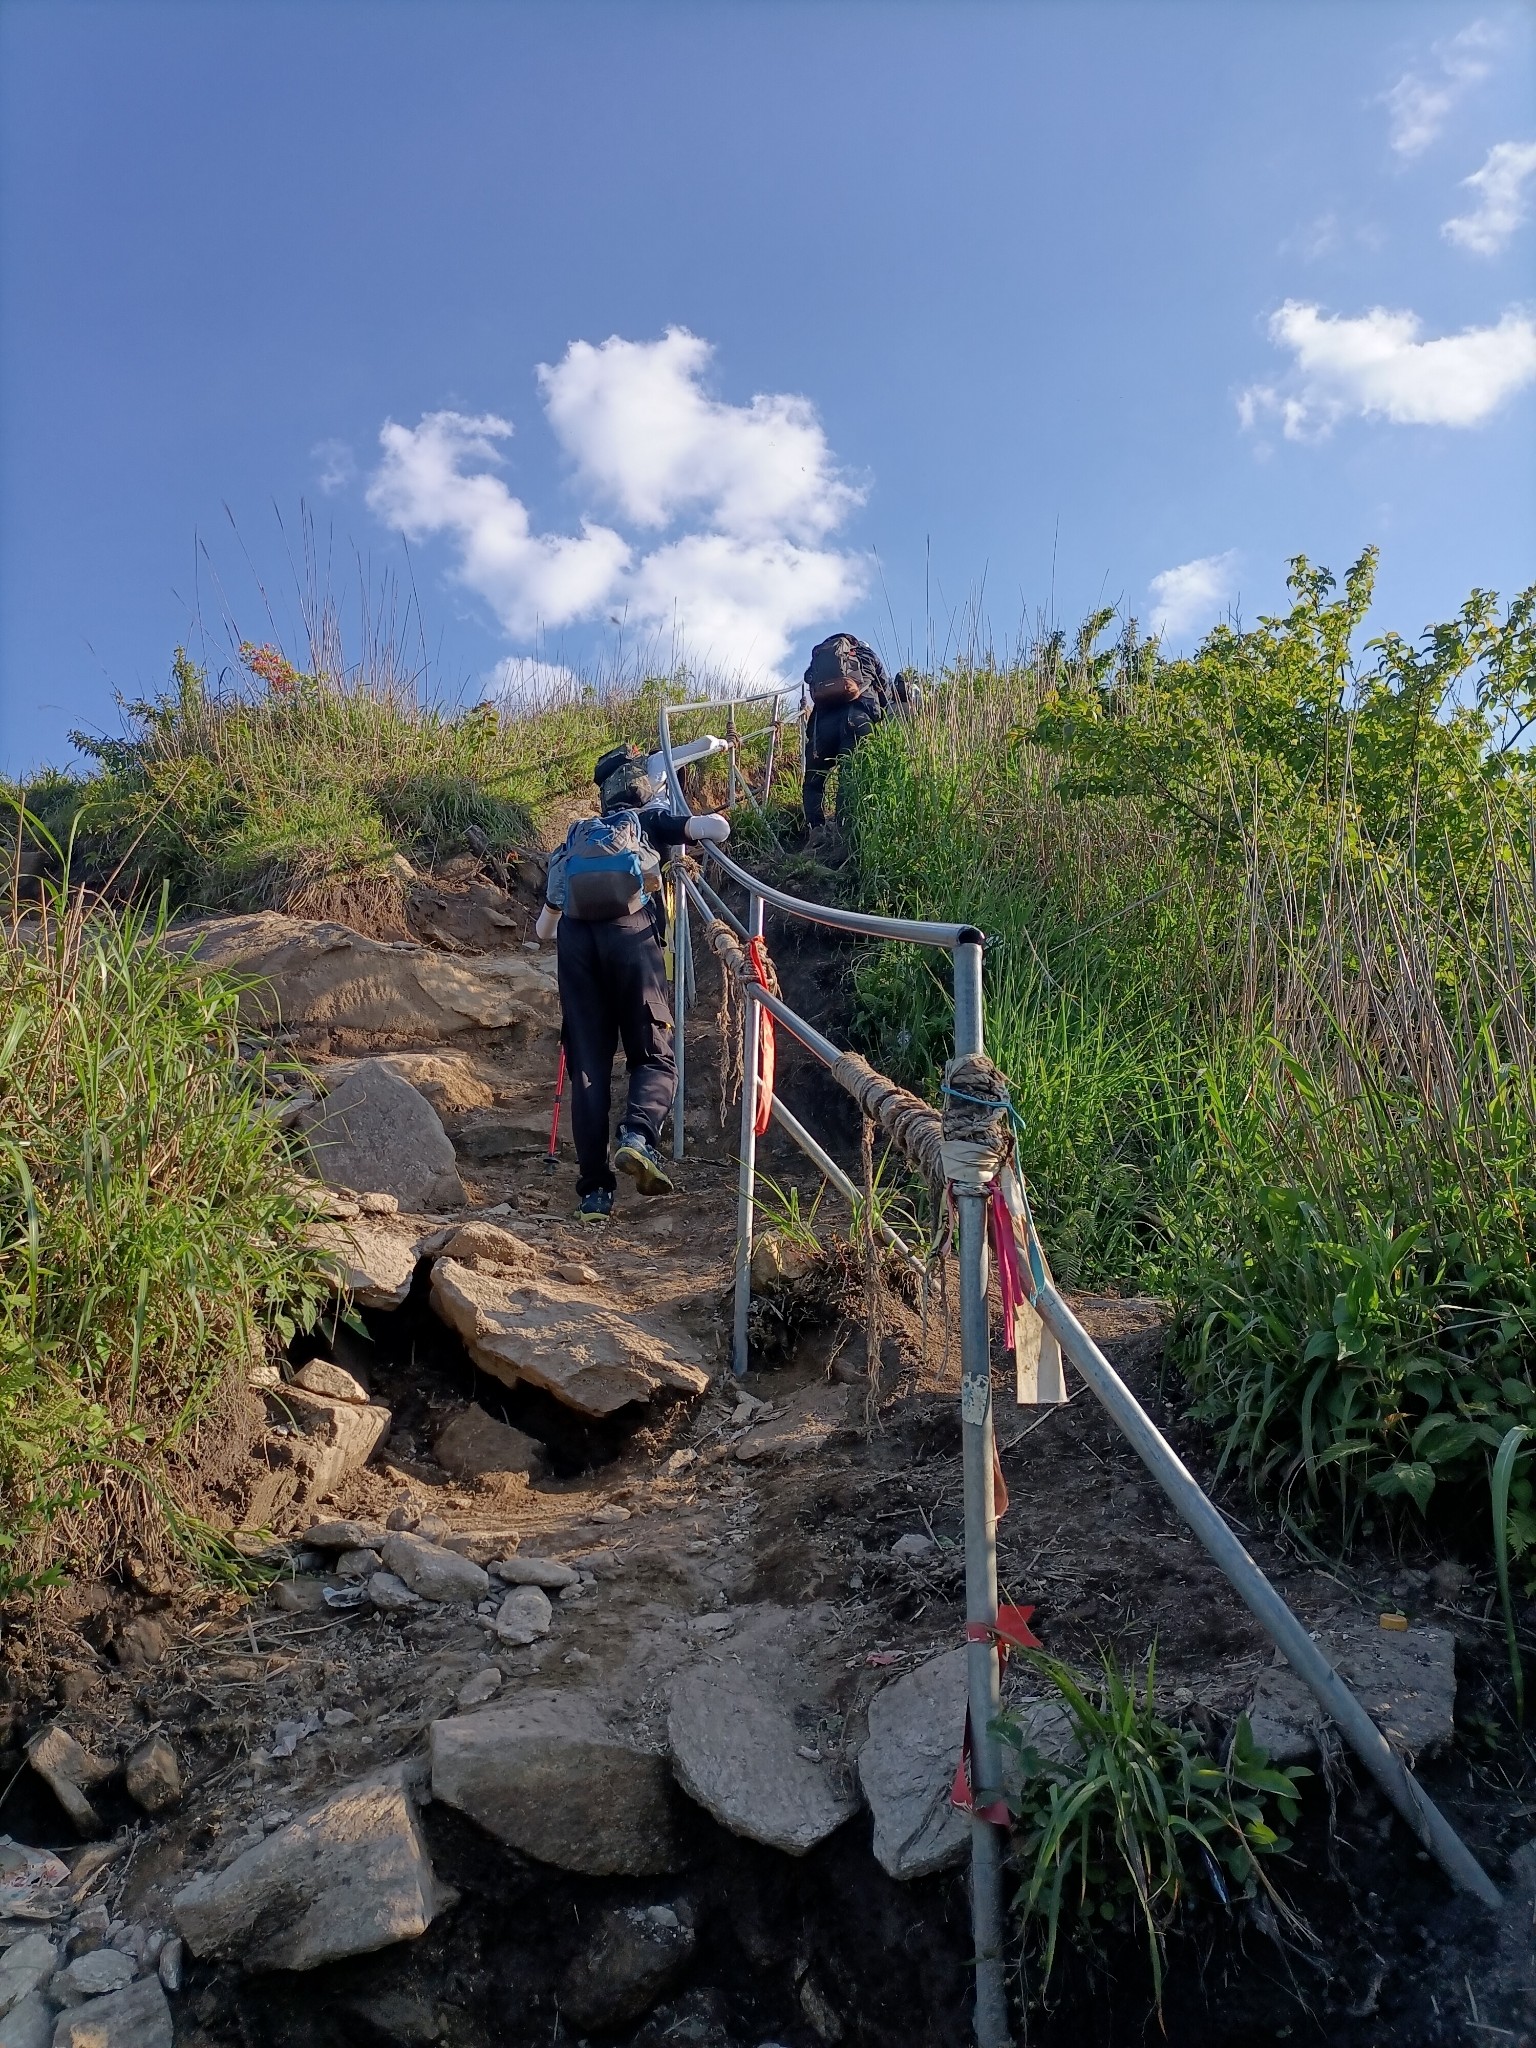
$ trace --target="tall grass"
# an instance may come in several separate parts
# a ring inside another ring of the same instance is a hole
[[[364,661],[346,665],[329,629],[318,635],[301,670],[273,646],[241,646],[245,676],[215,691],[203,670],[178,649],[168,689],[153,699],[126,705],[126,735],[106,740],[73,736],[95,767],[83,777],[42,777],[27,794],[27,807],[55,838],[75,830],[82,858],[100,873],[114,870],[129,893],[165,882],[177,907],[210,910],[273,908],[308,917],[338,917],[379,937],[401,937],[411,868],[487,843],[501,852],[534,841],[539,807],[587,783],[593,759],[616,738],[653,729],[658,684],[572,685],[509,713],[491,702],[465,708],[425,702],[385,642],[370,642]]]
[[[248,1368],[311,1313],[323,1290],[315,1259],[303,1247],[283,1140],[261,1108],[262,1073],[237,1038],[238,987],[218,974],[194,974],[160,947],[165,911],[119,913],[59,884],[0,932],[0,1596],[39,1583],[62,1568],[98,1572],[164,1556],[229,1515],[223,1491],[236,1477],[254,1423]]]
[[[1373,560],[1365,557],[1336,600],[1326,573],[1295,564],[1292,612],[1245,634],[1221,628],[1189,663],[1167,663],[1132,634],[1101,651],[1102,616],[1068,649],[1047,641],[1021,666],[958,671],[918,720],[884,728],[858,753],[847,781],[865,892],[884,906],[973,919],[997,939],[988,967],[988,1044],[1009,1073],[1024,1120],[1021,1149],[1049,1246],[1069,1280],[1154,1287],[1179,1303],[1175,1350],[1226,1457],[1305,1520],[1334,1515],[1345,1540],[1383,1512],[1426,1512],[1439,1487],[1465,1497],[1512,1425],[1536,1420],[1536,1070],[1536,847],[1530,758],[1511,744],[1532,704],[1531,593],[1500,616],[1485,592],[1415,650],[1391,633],[1361,648]],[[887,950],[860,980],[868,1027],[893,1060],[921,1073],[940,1059],[946,1008],[927,964]],[[1517,1550],[1536,1540],[1529,1477],[1513,1479],[1511,1537]]]

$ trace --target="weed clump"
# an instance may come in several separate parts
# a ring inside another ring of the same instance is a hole
[[[39,906],[0,930],[0,1507],[0,1597],[47,1582],[65,1568],[99,1574],[195,1547],[227,1513],[220,1500],[251,1438],[259,1411],[247,1385],[251,1366],[311,1318],[326,1288],[315,1257],[305,1249],[284,1140],[263,1106],[263,1068],[237,1037],[238,986],[217,974],[195,972],[161,948],[166,911],[118,914],[61,884],[45,888]]]

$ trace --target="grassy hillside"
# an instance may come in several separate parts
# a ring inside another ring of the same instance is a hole
[[[857,758],[848,787],[865,894],[883,908],[973,918],[998,940],[989,963],[989,1047],[1011,1076],[1023,1123],[1020,1147],[1048,1247],[1067,1281],[1148,1286],[1178,1303],[1177,1356],[1228,1457],[1294,1515],[1345,1540],[1385,1515],[1472,1511],[1486,1543],[1488,1462],[1509,1431],[1536,1421],[1536,778],[1522,740],[1536,709],[1535,591],[1501,610],[1486,592],[1414,644],[1368,624],[1375,557],[1367,554],[1344,582],[1296,561],[1290,612],[1248,631],[1219,627],[1189,661],[1167,661],[1133,634],[1101,647],[1108,614],[1089,621],[1074,646],[1046,640],[1023,666],[958,673],[916,721],[885,727]],[[942,1055],[947,1010],[929,960],[888,948],[861,972],[866,1025],[889,1061],[928,1076]],[[1536,1538],[1529,1482],[1516,1467],[1514,1540]]]

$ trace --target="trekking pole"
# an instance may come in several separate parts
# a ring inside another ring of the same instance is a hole
[[[562,1040],[560,1048],[548,1148],[544,1168],[546,1174],[553,1174],[556,1168],[559,1134],[559,1128],[567,1070],[567,1060],[566,1049]]]

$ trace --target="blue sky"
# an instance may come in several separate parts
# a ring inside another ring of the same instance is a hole
[[[1285,0],[1040,4],[548,0],[548,4],[3,0],[0,29],[0,761],[11,774],[68,757],[68,728],[117,729],[114,699],[160,688],[178,641],[227,668],[233,636],[294,641],[305,512],[338,588],[397,575],[440,690],[473,695],[525,657],[583,668],[672,648],[743,674],[797,673],[813,638],[846,621],[900,659],[955,647],[977,614],[1000,643],[1043,607],[1069,625],[1098,601],[1121,604],[1184,645],[1230,603],[1250,618],[1282,600],[1285,557],[1300,550],[1341,570],[1367,541],[1382,545],[1381,621],[1415,633],[1479,584],[1509,593],[1536,572],[1536,21],[1528,8]]]

